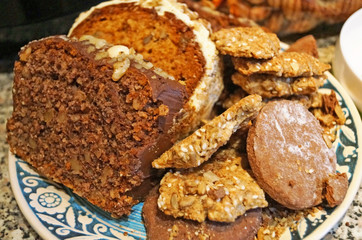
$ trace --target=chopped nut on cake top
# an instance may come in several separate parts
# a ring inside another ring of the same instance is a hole
[[[271,74],[276,76],[291,77],[298,77],[303,76],[308,77],[318,75],[322,75],[326,71],[330,69],[330,65],[322,63],[316,58],[306,53],[286,52],[282,54],[269,60],[261,60],[241,58],[233,58],[233,62],[236,70],[242,74],[249,75],[257,73],[262,74],[260,73]]]
[[[310,94],[315,92],[323,85],[326,78],[324,75],[308,77],[279,77],[271,75],[265,74],[255,74],[248,76],[239,73],[235,73],[232,77],[232,80],[234,84],[241,86],[244,90],[250,94],[258,94],[264,97],[268,98],[285,96],[305,94]]]
[[[265,199],[264,192],[250,176],[246,170],[241,167],[241,157],[234,149],[218,151],[211,161],[199,167],[175,172],[168,172],[161,181],[159,192],[158,206],[165,214],[203,222],[207,218],[213,221],[228,222],[232,222],[246,211],[253,208],[266,207],[268,204]]]
[[[156,168],[184,168],[197,167],[210,158],[212,154],[216,152],[220,147],[226,144],[232,134],[238,129],[248,124],[250,120],[254,119],[261,107],[261,102],[262,98],[258,95],[249,95],[241,100],[223,113],[206,124],[188,137],[175,144],[172,148],[165,152],[157,159],[152,162],[152,166]]]
[[[219,31],[214,33],[211,37],[215,42],[217,49],[223,54],[228,54],[235,57],[240,57],[262,59],[268,59],[278,55],[280,48],[280,42],[276,34],[270,33],[265,32],[262,28],[258,27],[239,27],[233,28],[223,29]]]

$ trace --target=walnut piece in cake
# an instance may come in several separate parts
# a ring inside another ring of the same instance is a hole
[[[240,57],[262,59],[268,59],[278,55],[280,48],[280,42],[276,34],[270,33],[265,32],[262,28],[258,27],[238,27],[236,28],[222,29],[219,31],[214,33],[211,37],[215,42],[217,49],[223,54],[228,54],[235,57]]]
[[[233,58],[233,62],[236,70],[241,73],[245,75],[249,75],[257,73],[262,74],[260,73],[271,74],[276,76],[291,77],[296,77],[303,76],[308,77],[316,75],[322,75],[326,71],[330,69],[330,65],[321,62],[317,59],[310,55],[306,53],[286,52],[282,54],[269,60],[260,60],[240,58]]]
[[[176,144],[157,159],[152,162],[152,166],[156,168],[184,168],[197,167],[210,158],[212,154],[216,152],[218,148],[226,144],[232,134],[238,129],[248,124],[250,120],[254,119],[261,107],[261,102],[262,98],[258,95],[249,95],[241,100],[223,113],[209,122],[189,136]]]
[[[190,169],[174,172],[168,172],[161,181],[159,192],[158,206],[165,214],[203,222],[207,218],[212,221],[229,222],[234,222],[237,217],[243,214],[250,209],[268,206],[263,191],[249,174],[241,166],[241,158],[235,150],[223,150],[216,153],[212,160],[197,168]]]

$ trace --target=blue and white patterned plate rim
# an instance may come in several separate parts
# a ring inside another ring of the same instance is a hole
[[[325,236],[328,232],[334,226],[339,222],[346,212],[351,204],[360,186],[362,178],[362,159],[360,147],[358,146],[356,150],[358,157],[353,176],[351,181],[350,181],[348,190],[344,200],[320,226],[305,238],[305,240],[309,240],[320,239]],[[326,73],[328,80],[338,91],[341,96],[345,102],[348,108],[355,123],[356,128],[357,142],[361,145],[362,137],[362,127],[361,118],[351,98],[348,94],[343,88],[334,76],[329,72]]]
[[[357,161],[354,169],[352,178],[350,181],[349,187],[345,198],[341,205],[334,209],[332,213],[315,229],[305,238],[307,240],[320,239],[327,234],[328,231],[342,218],[352,202],[359,188],[362,178],[362,157],[360,153],[360,148],[355,149],[358,156]],[[19,183],[16,162],[17,160],[15,156],[9,152],[9,167],[11,186],[18,204],[22,212],[35,231],[44,239],[60,239],[50,231],[38,218],[25,198],[24,194]],[[334,88],[335,87],[344,101],[350,113],[356,127],[356,142],[360,144],[362,141],[362,128],[361,119],[357,110],[352,100],[337,80],[328,72],[327,74],[328,80]],[[129,236],[121,235],[123,236],[117,235],[123,239],[134,239]]]
[[[31,209],[22,192],[17,178],[17,169],[15,165],[16,159],[14,155],[9,151],[9,161],[8,166],[9,164],[9,170],[11,186],[13,192],[18,205],[21,211],[29,223],[40,236],[44,239],[54,240],[59,239],[49,231],[38,219],[34,213]]]

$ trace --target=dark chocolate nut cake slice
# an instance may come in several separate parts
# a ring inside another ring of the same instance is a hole
[[[147,239],[151,240],[170,239],[174,240],[197,239],[224,240],[236,239],[239,240],[253,240],[262,223],[262,218],[261,209],[255,209],[247,211],[245,214],[239,217],[233,223],[225,223],[210,221],[206,221],[202,223],[190,220],[186,220],[181,218],[176,218],[167,215],[160,211],[157,206],[158,192],[158,188],[156,187],[150,192],[145,201],[143,207],[143,216],[145,225],[147,232]]]
[[[134,192],[134,188],[140,186],[143,181],[151,176],[151,161],[171,145],[172,134],[169,130],[175,118],[188,98],[185,86],[170,78],[160,70],[156,70],[151,63],[144,62],[141,55],[132,54],[132,50],[122,46],[110,46],[103,40],[98,40],[91,37],[83,37],[84,41],[71,40],[63,36],[58,36],[35,41],[22,48],[19,54],[20,60],[15,63],[13,92],[14,100],[14,111],[7,124],[8,135],[7,139],[12,152],[31,164],[43,175],[72,189],[76,193],[115,216],[119,216],[130,213],[131,208],[137,201],[135,197],[143,194]]]

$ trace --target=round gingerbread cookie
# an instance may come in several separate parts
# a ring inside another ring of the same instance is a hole
[[[305,209],[320,204],[322,200],[323,187],[324,183],[330,174],[334,174],[336,170],[336,157],[332,149],[329,149],[323,139],[322,134],[323,131],[317,119],[302,105],[296,102],[285,100],[267,103],[261,110],[249,132],[247,142],[247,152],[250,165],[258,183],[272,198],[281,204],[291,209]]]

